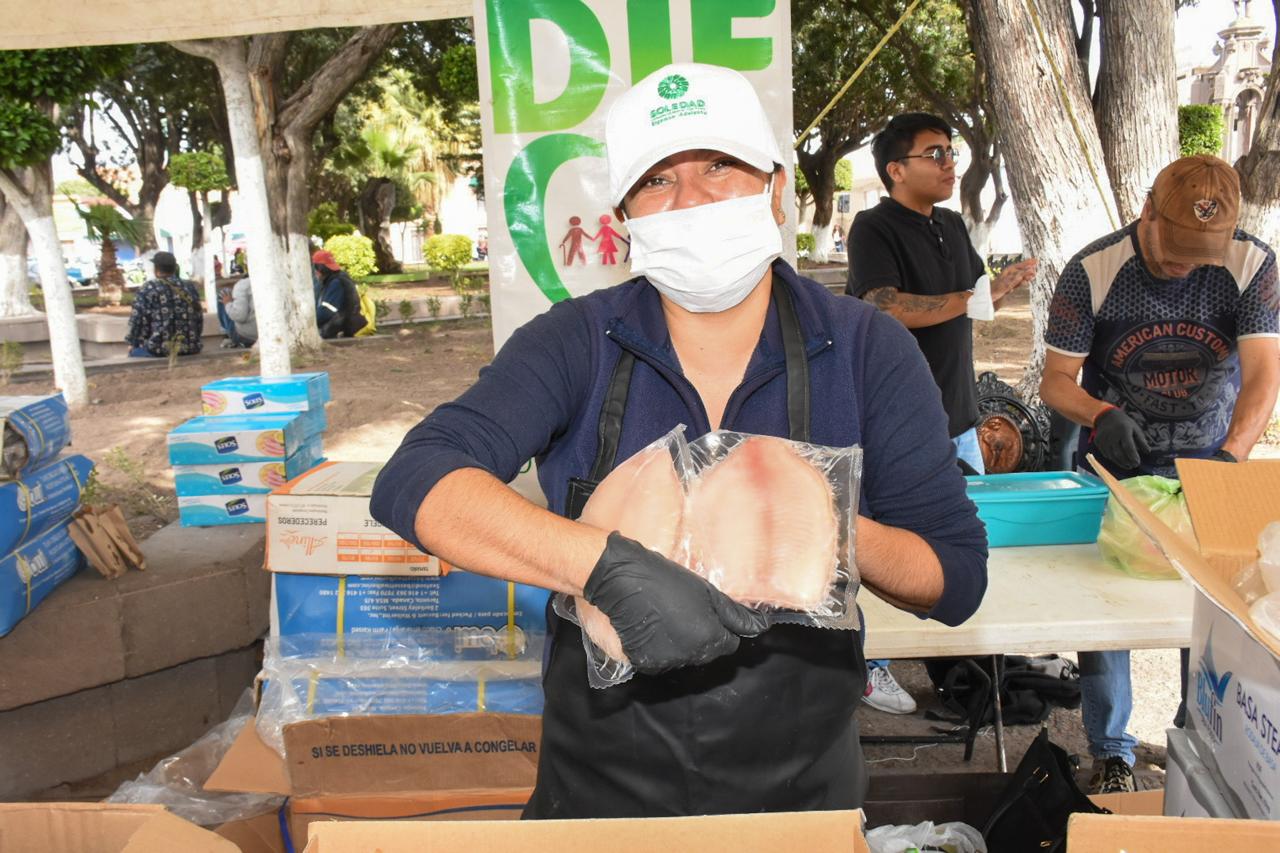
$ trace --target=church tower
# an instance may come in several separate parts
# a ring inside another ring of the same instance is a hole
[[[1271,66],[1271,45],[1264,26],[1252,16],[1253,0],[1235,0],[1236,18],[1228,27],[1219,32],[1219,42],[1213,49],[1218,58],[1214,66],[1194,68],[1190,102],[1217,105],[1224,110],[1225,128],[1222,158],[1231,163],[1248,153],[1261,109],[1265,85],[1264,76]]]

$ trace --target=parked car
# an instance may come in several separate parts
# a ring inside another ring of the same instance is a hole
[[[77,259],[68,259],[66,268],[67,276],[72,288],[95,286],[97,273],[95,262]],[[37,261],[29,256],[27,265],[28,279],[38,287],[42,287]]]

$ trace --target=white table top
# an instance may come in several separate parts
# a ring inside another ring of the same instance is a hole
[[[988,590],[978,611],[963,625],[953,628],[900,611],[865,590],[858,596],[866,621],[866,657],[895,659],[958,655],[975,656],[1003,653],[1037,654],[1050,652],[1183,647],[1190,642],[1194,590],[1180,580],[1140,580],[1104,564],[1094,544],[991,549]]]

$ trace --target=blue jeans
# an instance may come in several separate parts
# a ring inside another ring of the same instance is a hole
[[[976,428],[971,428],[952,439],[958,457],[980,474],[985,474],[985,466],[977,436]]]
[[[243,347],[247,348],[253,345],[254,340],[247,339],[238,334],[236,328],[234,321],[230,318],[226,311],[225,304],[219,300],[217,304],[217,314],[220,325],[226,334],[231,343],[238,347]]]
[[[1126,650],[1096,652],[1082,652],[1078,653],[1083,721],[1091,756],[1098,759],[1121,756],[1131,767],[1135,762],[1134,750],[1138,742],[1126,729],[1133,707],[1130,677],[1130,652]]]
[[[985,474],[985,468],[977,436],[976,428],[972,428],[952,439],[953,444],[956,449],[958,458],[963,460],[981,474]],[[886,667],[891,662],[887,659],[867,660],[867,665],[869,669]]]
[[[154,358],[160,358],[164,356],[158,356],[153,354],[143,347],[132,347],[128,353],[129,357]]]

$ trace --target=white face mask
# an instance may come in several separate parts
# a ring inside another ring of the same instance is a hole
[[[626,220],[631,240],[631,270],[634,275],[644,275],[661,293],[686,310],[697,313],[722,312],[742,302],[762,278],[769,265],[782,254],[782,236],[770,208],[772,194],[768,188],[762,193],[682,209],[661,212]]]

